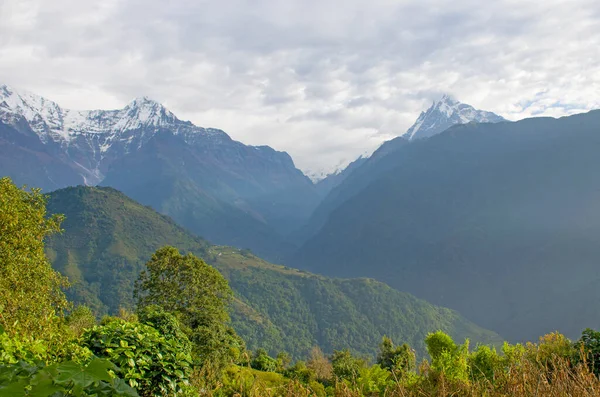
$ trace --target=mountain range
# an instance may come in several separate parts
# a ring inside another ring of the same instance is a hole
[[[294,234],[296,244],[300,245],[317,232],[328,218],[330,213],[350,197],[362,190],[367,188],[370,183],[395,167],[395,159],[403,148],[407,145],[421,141],[439,134],[455,125],[473,123],[491,123],[508,122],[503,118],[493,113],[476,109],[469,105],[458,102],[455,98],[449,95],[444,95],[438,100],[433,102],[427,110],[421,113],[413,125],[402,135],[385,142],[370,156],[362,156],[350,165],[342,172],[331,176],[317,183],[317,187],[323,198],[312,214],[308,221]]]
[[[328,276],[374,278],[432,303],[456,310],[468,319],[513,341],[527,340],[556,329],[574,337],[586,326],[599,327],[597,306],[600,296],[595,286],[600,279],[597,263],[600,231],[600,185],[594,171],[600,166],[600,111],[557,119],[537,118],[512,122],[445,96],[431,105],[404,134],[381,145],[371,156],[359,158],[346,169],[314,183],[295,167],[290,156],[266,146],[244,146],[219,129],[204,129],[177,118],[163,106],[147,98],[136,99],[120,111],[70,111],[40,97],[0,86],[0,172],[18,183],[41,187],[46,191],[79,184],[95,184],[116,188],[139,202],[173,218],[182,227],[212,243],[247,248],[264,259]],[[238,264],[248,257],[259,259],[246,250],[234,255]],[[104,249],[93,248],[93,255],[112,255]],[[261,287],[277,289],[275,283]]]
[[[348,347],[357,353],[373,356],[383,334],[410,343],[421,354],[425,353],[423,339],[429,331],[443,329],[459,340],[469,337],[476,342],[498,344],[501,340],[499,336],[472,323],[453,310],[433,305],[371,279],[333,279],[268,263],[247,251],[225,246],[215,246],[193,235],[165,216],[132,200],[113,188],[80,186],[56,191],[49,195],[48,212],[65,214],[64,233],[50,237],[46,244],[47,254],[54,267],[69,278],[73,285],[67,294],[77,303],[86,303],[98,314],[115,313],[121,308],[131,309],[133,305],[133,285],[138,275],[155,250],[165,245],[172,245],[184,252],[192,252],[218,269],[228,280],[236,295],[230,312],[234,327],[251,349],[264,348],[274,354],[284,350],[296,357],[306,357],[313,346],[318,345],[327,352]]]
[[[370,172],[371,164],[391,148],[408,141],[403,137],[384,143],[372,156],[359,158],[345,169],[331,175],[315,184],[296,167],[289,155],[266,146],[249,146],[233,140],[223,130],[198,127],[188,121],[181,120],[161,104],[146,97],[136,98],[122,109],[85,111],[64,109],[55,102],[25,91],[18,91],[6,85],[0,85],[0,171],[20,184],[39,187],[46,191],[80,184],[110,186],[174,219],[183,226],[215,243],[247,248],[269,260],[281,262],[295,251],[302,242],[320,226],[322,208],[328,208],[331,192],[356,170]],[[421,115],[407,133],[411,139],[431,136],[456,123],[503,120],[498,116],[460,103],[449,96],[444,96]],[[319,212],[312,214],[321,203]]]
[[[600,165],[600,110],[562,118],[535,118],[514,122],[459,124],[427,139],[405,140],[378,159],[373,156],[332,191],[315,212],[313,234],[288,262],[294,266],[332,276],[373,277],[429,301],[456,309],[470,319],[514,341],[530,340],[538,335],[558,330],[574,338],[586,327],[600,327],[600,315],[598,311],[600,272],[598,261],[600,257],[600,179],[596,176]]]
[[[114,186],[143,203],[171,216],[186,227],[218,244],[228,244],[251,249],[276,261],[291,244],[286,241],[286,235],[303,223],[318,203],[320,196],[312,182],[295,165],[289,155],[266,146],[248,146],[233,140],[222,130],[198,127],[187,121],[182,121],[162,105],[145,97],[134,100],[123,109],[82,111],[64,109],[54,102],[30,93],[17,91],[5,85],[0,85],[0,166],[3,174],[11,177],[18,183],[42,188],[47,191],[77,184]]]

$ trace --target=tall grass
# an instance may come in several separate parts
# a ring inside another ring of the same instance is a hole
[[[322,397],[326,396],[339,397],[411,397],[438,396],[443,397],[466,396],[484,396],[491,397],[512,396],[585,397],[600,396],[600,381],[588,368],[585,362],[575,365],[567,358],[555,355],[542,361],[534,355],[529,355],[519,362],[495,371],[492,380],[484,378],[480,380],[450,380],[445,374],[434,371],[427,365],[423,365],[411,380],[392,380],[383,391],[366,393],[361,390],[360,382],[334,381],[327,389],[319,383],[304,384],[297,381],[280,378],[270,380],[267,373],[262,373],[245,368],[235,374],[229,374],[227,379],[209,390],[204,387],[203,392],[196,388],[197,395],[209,397]]]

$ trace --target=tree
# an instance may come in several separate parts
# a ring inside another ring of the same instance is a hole
[[[390,338],[384,335],[380,344],[380,350],[377,358],[377,362],[381,367],[390,371],[398,378],[400,378],[409,372],[415,370],[416,360],[416,356],[414,351],[406,344],[399,346],[395,346]]]
[[[468,362],[470,377],[473,380],[487,379],[488,381],[493,382],[495,374],[504,369],[506,360],[498,354],[495,348],[484,345],[480,345],[469,355]]]
[[[60,231],[60,223],[64,217],[57,215],[46,217],[46,198],[39,189],[26,190],[16,187],[9,178],[0,178],[0,323],[8,334],[29,337],[43,338],[53,332],[57,316],[63,316],[63,310],[69,306],[62,289],[67,285],[66,279],[53,270],[44,252],[44,239],[51,234]]]
[[[445,375],[448,379],[455,380],[461,380],[466,381],[468,378],[468,354],[469,340],[467,339],[463,345],[457,345],[450,336],[441,331],[428,334],[425,340],[427,350],[432,359],[431,367],[436,371]]]
[[[348,349],[340,351],[334,351],[331,360],[334,374],[337,378],[345,380],[353,381],[357,379],[360,373],[360,370],[368,366],[365,359],[354,357]]]
[[[158,250],[146,264],[146,269],[140,275],[136,284],[134,296],[137,300],[139,312],[148,306],[155,305],[176,316],[182,323],[194,347],[195,364],[204,365],[208,363],[217,364],[236,359],[243,347],[243,342],[228,325],[229,319],[227,308],[233,294],[227,282],[219,272],[192,254],[181,255],[175,247],[166,246]]]
[[[286,370],[289,366],[292,360],[292,358],[289,353],[285,352],[286,351],[282,351],[277,354],[276,358],[277,362],[277,370],[278,372],[282,372]]]
[[[272,372],[276,371],[277,367],[277,360],[269,356],[266,350],[259,348],[254,354],[250,364],[252,368],[256,369],[261,371]]]
[[[312,370],[313,370],[316,376],[316,380],[320,382],[327,382],[331,380],[333,373],[333,368],[331,363],[322,351],[318,346],[314,346],[311,350],[309,355],[309,359],[307,363],[307,367]]]
[[[580,339],[576,342],[575,347],[579,353],[578,360],[586,362],[589,368],[595,375],[600,376],[600,332],[588,328],[583,331]]]

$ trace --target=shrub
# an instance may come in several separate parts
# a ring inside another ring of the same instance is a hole
[[[600,332],[588,328],[583,331],[580,339],[576,342],[575,347],[579,354],[576,357],[576,361],[580,362],[584,361],[588,367],[596,376],[600,376]]]
[[[450,336],[441,331],[437,331],[428,335],[425,340],[427,349],[432,359],[431,368],[435,371],[444,375],[448,380],[457,380],[466,381],[468,378],[468,350],[469,342],[467,339],[463,345],[457,345]]]
[[[414,371],[416,363],[416,356],[414,351],[406,344],[399,346],[395,346],[390,338],[384,336],[380,345],[380,350],[377,359],[377,364],[393,373],[394,378],[398,380],[406,376],[410,372]]]
[[[361,369],[366,367],[366,361],[361,358],[354,357],[348,349],[340,351],[334,351],[331,360],[334,374],[338,379],[352,381],[356,380],[358,377]]]
[[[188,340],[162,337],[157,330],[145,324],[127,322],[119,319],[113,319],[104,325],[95,327],[83,334],[83,342],[96,356],[106,358],[118,366],[122,377],[143,396],[172,396],[180,394],[182,385],[187,384],[191,370],[190,344]]]
[[[250,363],[251,367],[260,371],[272,372],[276,371],[278,365],[277,360],[269,356],[267,352],[263,349],[258,349]]]
[[[504,360],[499,356],[495,348],[490,348],[489,346],[479,345],[476,350],[469,355],[468,360],[469,372],[471,380],[481,380],[485,379],[491,382],[493,382],[495,374],[503,369]]]

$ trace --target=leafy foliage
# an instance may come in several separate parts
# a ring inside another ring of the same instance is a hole
[[[24,337],[37,337],[46,336],[56,330],[56,317],[62,315],[63,310],[69,306],[61,288],[66,286],[66,281],[58,272],[54,271],[45,255],[43,241],[45,237],[60,230],[61,216],[57,215],[46,218],[46,198],[38,189],[27,190],[16,187],[9,178],[0,178],[0,323],[7,333]]]
[[[265,349],[258,349],[253,356],[251,363],[250,362],[251,367],[260,371],[275,372],[278,367],[277,360],[269,356]]]
[[[85,333],[82,338],[83,342],[96,356],[107,359],[116,364],[120,369],[120,374],[129,385],[137,389],[142,397],[180,395],[183,386],[187,384],[191,370],[190,342],[185,339],[173,339],[165,336],[161,336],[157,330],[147,325],[129,322],[116,318],[107,320],[105,324],[93,328]]]
[[[440,331],[428,335],[425,340],[428,352],[432,358],[431,368],[439,373],[444,373],[450,380],[462,380],[466,381],[468,378],[468,351],[469,343],[468,339],[463,345],[457,345],[450,336]]]
[[[32,364],[22,361],[9,365],[0,365],[0,395],[5,396],[18,397],[23,396],[40,397],[51,396],[55,397],[70,396],[78,397],[91,396],[138,397],[136,391],[126,384],[123,380],[112,375],[117,369],[110,361],[96,358],[85,365],[70,361],[55,364],[47,366],[43,364]]]
[[[135,295],[138,301],[138,307],[142,309],[153,304],[174,315],[181,320],[194,347],[194,357],[201,365],[208,362],[215,364],[237,358],[242,342],[236,338],[235,333],[226,325],[229,321],[227,306],[231,298],[232,294],[227,282],[219,272],[192,254],[182,256],[176,248],[166,246],[158,250],[146,265],[147,270],[142,271],[136,285]],[[238,348],[237,352],[231,349]]]
[[[365,359],[353,356],[347,348],[341,351],[334,351],[331,359],[334,375],[339,379],[353,381],[358,378],[361,370],[362,369],[367,367],[367,363]]]
[[[415,369],[416,361],[416,356],[414,352],[407,343],[400,346],[394,346],[393,341],[386,336],[384,336],[380,345],[380,350],[377,359],[377,363],[384,369],[391,371],[397,379],[404,376]]]
[[[576,342],[575,347],[578,353],[580,353],[577,357],[581,359],[578,361],[584,361],[595,375],[600,376],[600,332],[587,328],[582,333],[581,338]]]

